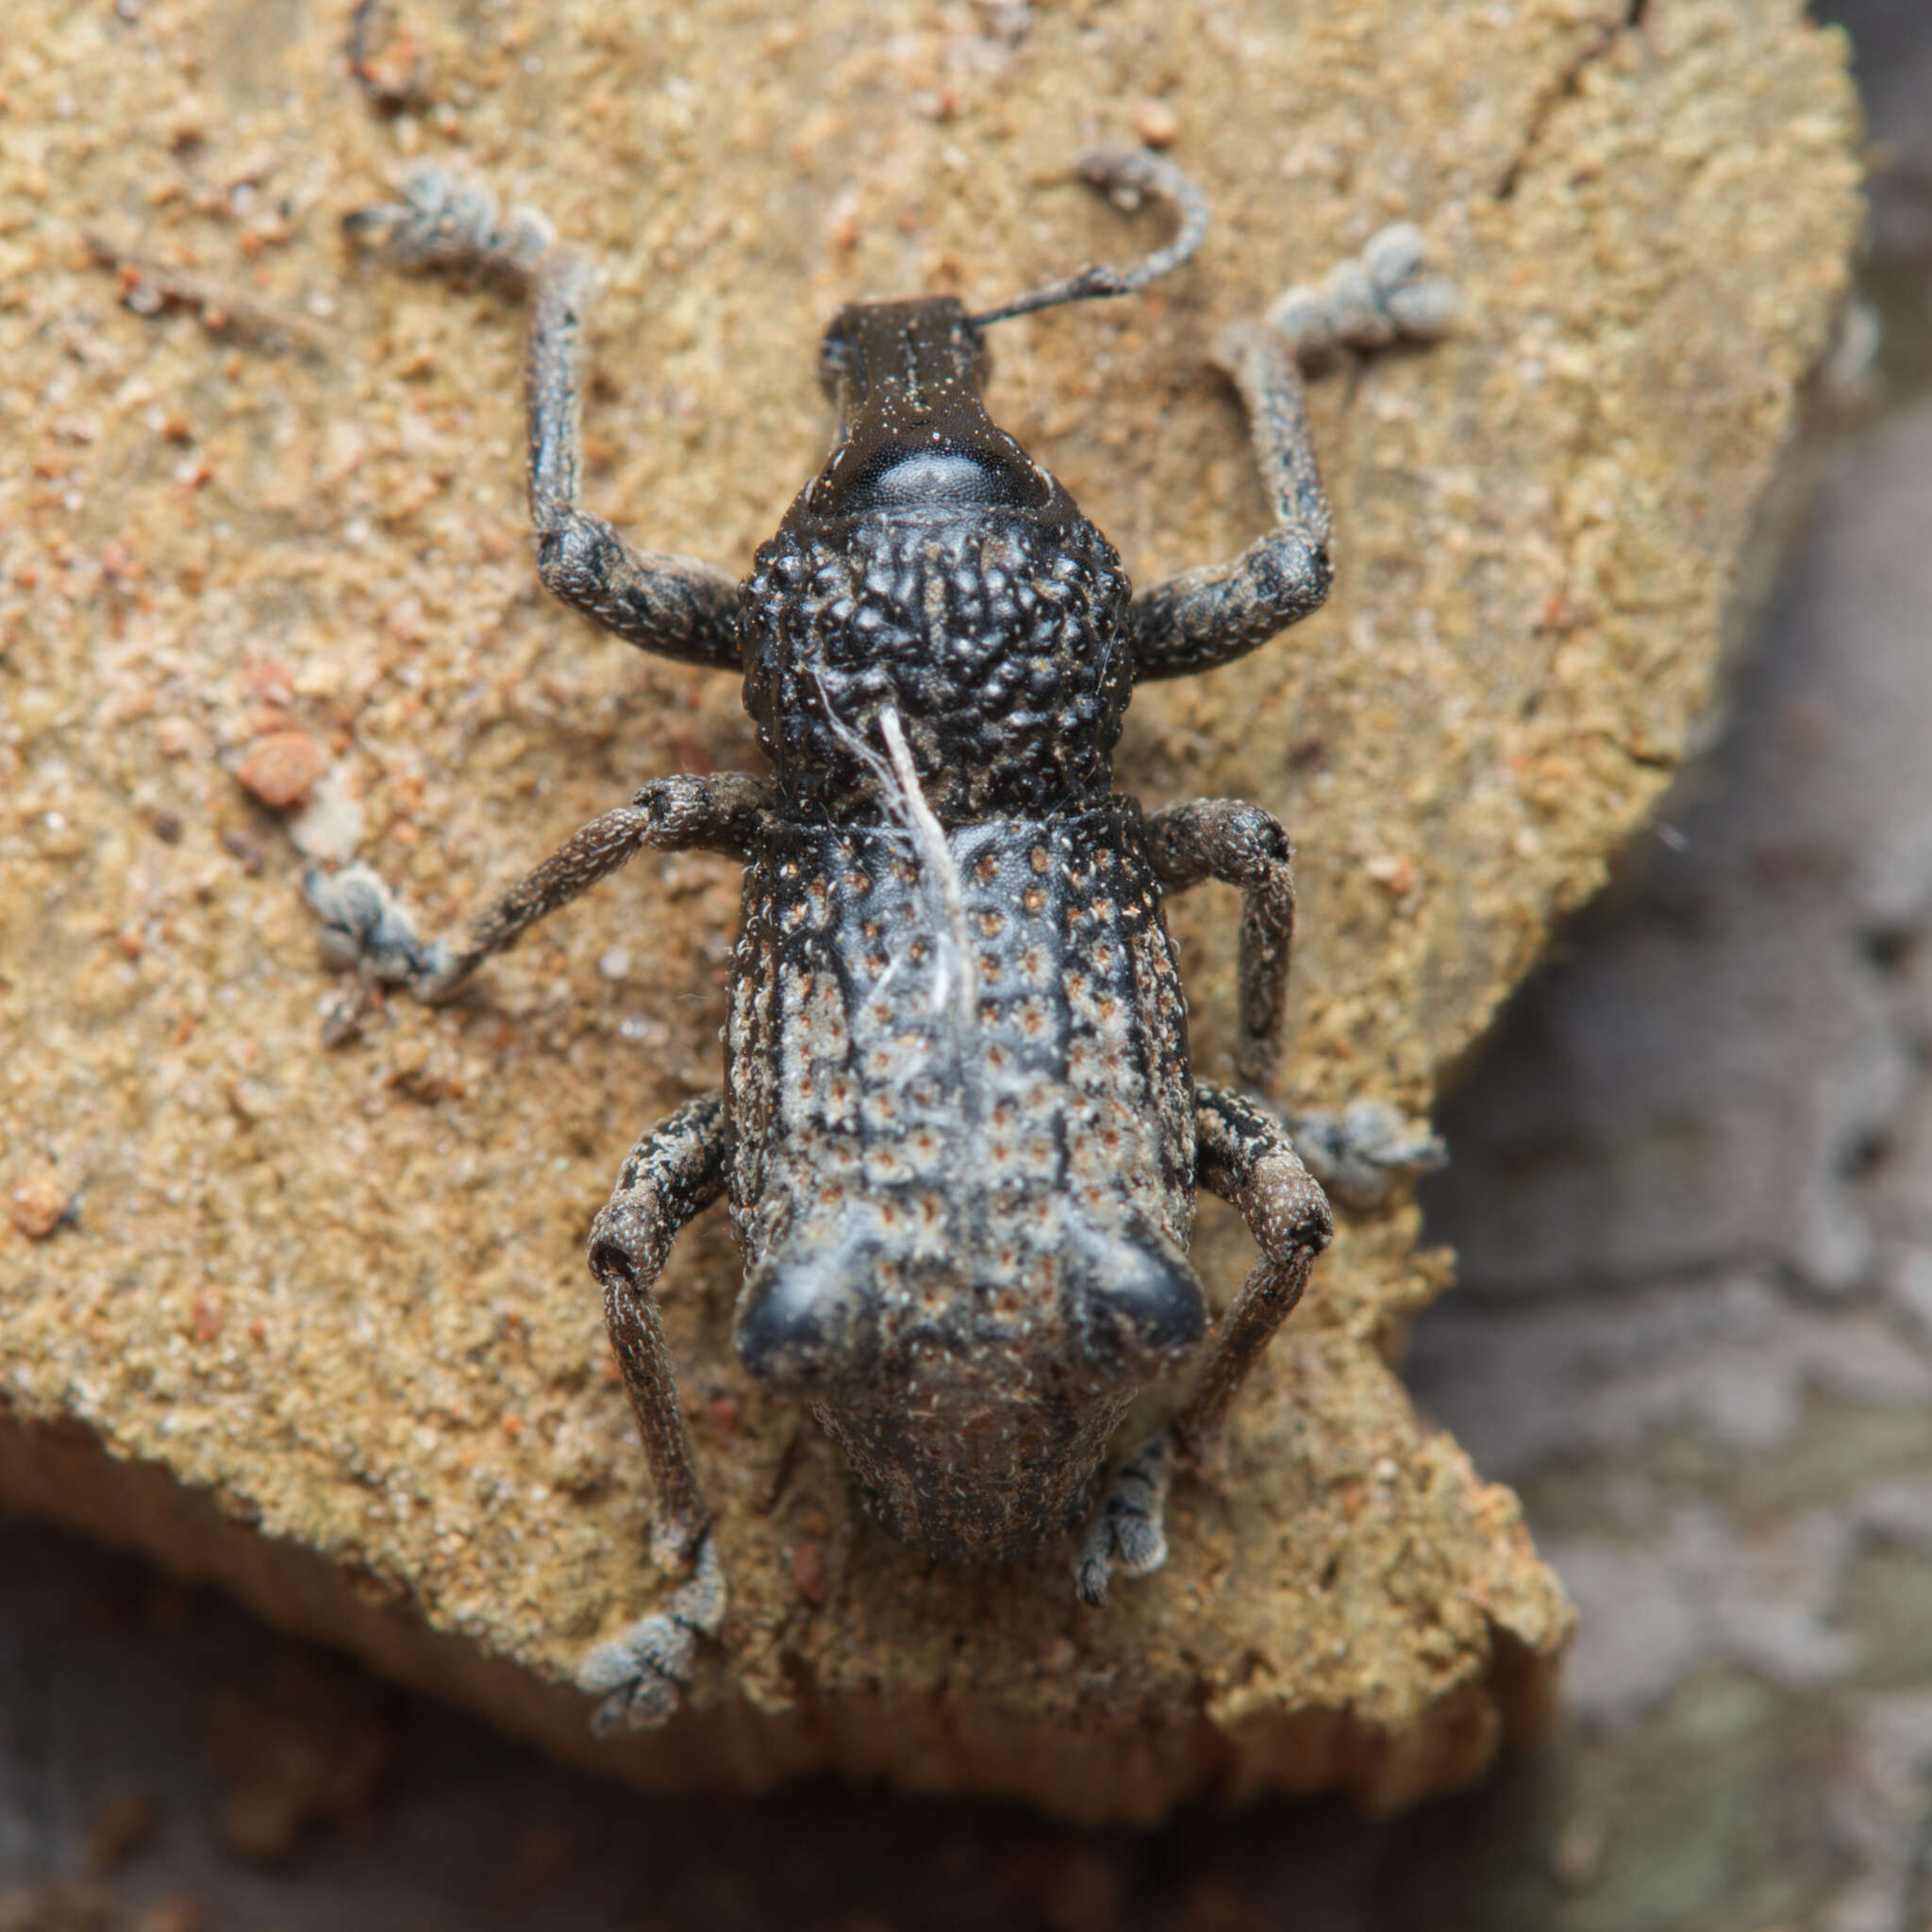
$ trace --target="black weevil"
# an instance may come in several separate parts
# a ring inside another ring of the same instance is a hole
[[[726,1595],[651,1288],[681,1226],[725,1194],[746,1267],[735,1341],[751,1374],[805,1401],[845,1451],[874,1513],[899,1539],[943,1560],[1008,1562],[1078,1528],[1117,1424],[1141,1387],[1188,1359],[1209,1329],[1207,1303],[1188,1258],[1197,1186],[1235,1204],[1262,1250],[1174,1423],[1118,1467],[1076,1547],[1077,1591],[1097,1606],[1115,1570],[1144,1576],[1164,1561],[1163,1502],[1174,1467],[1198,1460],[1331,1234],[1329,1206],[1275,1113],[1239,1091],[1195,1079],[1162,895],[1214,877],[1243,891],[1237,1069],[1257,1090],[1274,1070],[1296,907],[1288,836],[1269,813],[1232,800],[1191,800],[1147,816],[1112,788],[1112,757],[1134,683],[1227,663],[1320,606],[1329,585],[1328,524],[1294,362],[1332,343],[1436,333],[1449,306],[1410,229],[1386,230],[1319,292],[1291,291],[1274,319],[1224,341],[1277,522],[1231,566],[1192,571],[1135,594],[1108,539],[982,406],[986,328],[1011,314],[1140,288],[1192,255],[1208,225],[1201,194],[1173,164],[1146,150],[1106,149],[1080,161],[1090,181],[1164,198],[1180,215],[1175,240],[1130,270],[1097,267],[975,316],[951,297],[845,307],[822,342],[822,369],[841,412],[832,453],[739,582],[701,562],[639,552],[577,505],[580,332],[593,274],[527,212],[500,225],[491,198],[432,169],[411,178],[403,203],[358,212],[405,264],[478,264],[527,277],[535,294],[527,364],[529,494],[543,583],[622,639],[684,661],[740,673],[772,774],[660,778],[581,832],[485,911],[459,948],[425,943],[366,867],[308,877],[331,953],[425,1001],[449,997],[486,958],[644,848],[724,851],[746,864],[741,925],[732,963],[724,1091],[692,1101],[637,1142],[591,1236],[590,1259],[658,1492],[655,1551],[689,1579],[584,1667],[604,1726],[662,1722],[691,1673],[694,1637],[721,1631]],[[1432,1154],[1376,1108],[1316,1124],[1322,1172],[1357,1184]]]

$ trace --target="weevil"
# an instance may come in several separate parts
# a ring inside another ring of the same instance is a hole
[[[821,372],[839,411],[831,453],[739,581],[701,562],[639,551],[578,504],[580,341],[594,273],[527,211],[501,223],[491,196],[434,170],[412,176],[403,200],[351,216],[405,264],[481,264],[527,280],[533,299],[526,372],[529,499],[542,583],[622,640],[689,664],[739,674],[770,773],[662,777],[585,828],[486,909],[460,943],[425,942],[371,871],[311,872],[305,885],[333,955],[425,1002],[449,998],[487,958],[645,848],[724,852],[745,866],[741,923],[730,967],[724,1084],[641,1136],[591,1232],[589,1258],[656,1490],[654,1553],[686,1580],[583,1668],[604,1727],[661,1723],[725,1615],[725,1588],[652,1290],[679,1229],[725,1196],[744,1265],[734,1341],[749,1374],[803,1401],[843,1450],[873,1515],[902,1541],[947,1562],[1008,1563],[1068,1538],[1078,1595],[1098,1607],[1115,1572],[1143,1577],[1165,1561],[1164,1502],[1173,1471],[1206,1456],[1245,1375],[1300,1294],[1332,1230],[1328,1200],[1261,1093],[1276,1062],[1296,911],[1291,846],[1280,823],[1251,804],[1197,798],[1149,814],[1112,789],[1112,758],[1134,685],[1226,664],[1318,608],[1330,586],[1329,523],[1295,362],[1333,343],[1436,333],[1450,308],[1410,229],[1387,231],[1319,292],[1291,291],[1271,327],[1235,327],[1224,341],[1275,522],[1238,560],[1133,591],[1113,545],[983,406],[987,330],[1010,316],[1143,287],[1194,254],[1209,220],[1199,190],[1164,157],[1111,148],[1081,158],[1088,180],[1164,200],[1179,218],[1174,239],[1130,269],[1097,266],[974,315],[950,295],[845,306],[822,340]],[[1252,1092],[1195,1078],[1163,896],[1210,878],[1242,891],[1237,1069]],[[1202,1347],[1210,1315],[1188,1255],[1198,1187],[1234,1203],[1261,1250],[1173,1423],[1120,1463],[1092,1507],[1109,1445],[1134,1396]],[[1374,1108],[1314,1125],[1324,1171],[1362,1188],[1434,1149]]]

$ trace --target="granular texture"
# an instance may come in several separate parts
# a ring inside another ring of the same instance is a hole
[[[1008,323],[989,405],[1112,541],[1135,583],[1239,553],[1262,516],[1237,406],[1207,358],[1218,332],[1407,215],[1468,291],[1457,335],[1318,383],[1315,427],[1336,508],[1336,593],[1320,616],[1227,670],[1141,692],[1122,739],[1120,783],[1147,802],[1227,793],[1276,811],[1299,841],[1303,921],[1284,1100],[1331,1108],[1366,1093],[1420,1110],[1563,914],[1588,894],[1674,768],[1710,688],[1744,541],[1840,292],[1859,203],[1840,44],[1776,0],[1525,0],[1511,8],[1251,0],[1177,16],[1148,0],[1000,9],[825,0],[794,24],[758,5],[495,9],[405,0],[385,68],[407,69],[408,110],[382,118],[342,76],[340,8],[155,0],[36,8],[0,48],[0,412],[15,457],[0,484],[0,1493],[227,1580],[271,1614],[641,1783],[756,1785],[822,1766],[931,1789],[1009,1790],[1073,1815],[1152,1817],[1190,1791],[1341,1787],[1389,1806],[1466,1777],[1546,1715],[1570,1613],[1504,1492],[1413,1415],[1384,1356],[1446,1275],[1404,1205],[1348,1224],[1232,1418],[1221,1472],[1174,1488],[1170,1567],[1095,1613],[1074,1603],[1060,1554],[1001,1572],[925,1563],[868,1522],[825,1437],[741,1374],[729,1341],[739,1266],[721,1214],[694,1224],[666,1271],[667,1327],[735,1595],[679,1720],[656,1739],[593,1745],[567,1674],[582,1649],[654,1602],[647,1484],[582,1259],[583,1237],[638,1131],[715,1083],[740,880],[712,858],[655,858],[534,935],[448,1009],[397,1008],[337,1054],[316,1043],[328,986],[296,885],[303,853],[368,857],[438,930],[649,775],[757,763],[733,682],[604,641],[537,590],[520,491],[520,311],[502,292],[397,278],[342,248],[337,223],[432,154],[537,205],[603,264],[585,498],[647,545],[743,572],[825,444],[809,355],[824,317],[854,295],[957,289],[971,308],[1120,249],[1120,217],[1063,177],[1073,152],[1158,101],[1218,219],[1198,261],[1141,299]],[[1234,1036],[1232,895],[1208,888],[1173,907],[1198,1072],[1226,1078]],[[324,754],[305,805],[275,810],[241,779],[258,744],[293,731]],[[1208,1203],[1192,1257],[1218,1305],[1249,1267],[1246,1236]]]

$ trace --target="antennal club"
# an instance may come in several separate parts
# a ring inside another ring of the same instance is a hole
[[[1075,172],[1088,182],[1107,190],[1127,189],[1148,193],[1169,204],[1180,224],[1171,242],[1126,269],[1108,264],[1091,264],[1074,275],[1023,294],[968,320],[973,328],[1066,303],[1135,292],[1186,262],[1198,249],[1209,227],[1210,210],[1205,195],[1187,175],[1165,158],[1147,148],[1114,145],[1089,150],[1075,159]]]

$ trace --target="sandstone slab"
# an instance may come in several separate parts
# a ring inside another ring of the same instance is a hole
[[[841,298],[954,286],[977,302],[1120,247],[1121,220],[1063,180],[1068,155],[1096,135],[1169,134],[1220,216],[1201,260],[1156,299],[1012,325],[991,406],[1114,537],[1138,580],[1239,549],[1261,520],[1234,403],[1205,359],[1216,329],[1404,214],[1457,265],[1471,307],[1453,341],[1331,377],[1316,392],[1341,572],[1327,611],[1240,666],[1136,701],[1121,776],[1148,801],[1231,791],[1282,813],[1301,841],[1305,924],[1286,1100],[1307,1107],[1374,1093],[1419,1108],[1657,794],[1708,695],[1745,539],[1841,289],[1858,198],[1840,49],[1789,0],[1520,0],[1511,7],[1273,4],[818,7],[795,24],[758,7],[481,8],[409,0],[383,51],[412,105],[385,119],[343,82],[339,8],[156,0],[140,8],[43,8],[0,49],[0,407],[16,461],[0,474],[0,1501],[55,1513],[231,1584],[274,1616],[648,1786],[760,1785],[814,1767],[1025,1797],[1073,1816],[1151,1818],[1191,1791],[1342,1787],[1387,1806],[1465,1778],[1547,1716],[1571,1613],[1502,1491],[1412,1414],[1387,1357],[1446,1274],[1405,1205],[1348,1225],[1239,1413],[1224,1468],[1176,1491],[1170,1568],[1097,1616],[1074,1605],[1063,1555],[1001,1574],[931,1567],[872,1528],[810,1424],[747,1385],[727,1347],[734,1256],[718,1216],[691,1230],[667,1274],[668,1320],[736,1594],[682,1719],[658,1737],[596,1746],[567,1677],[577,1654],[652,1602],[646,1487],[580,1255],[583,1235],[638,1127],[712,1084],[737,879],[709,859],[650,860],[508,957],[456,1008],[395,1011],[347,1052],[317,1045],[325,982],[294,886],[304,851],[365,854],[438,923],[658,771],[742,765],[756,756],[728,683],[640,658],[542,601],[521,516],[515,306],[385,275],[342,251],[337,219],[434,155],[538,204],[605,259],[589,497],[656,547],[741,562],[815,463],[826,428],[809,370],[816,327]],[[1226,1074],[1234,908],[1212,891],[1175,907],[1203,1069]],[[1208,1215],[1198,1257],[1224,1293],[1246,1267],[1240,1228]]]

